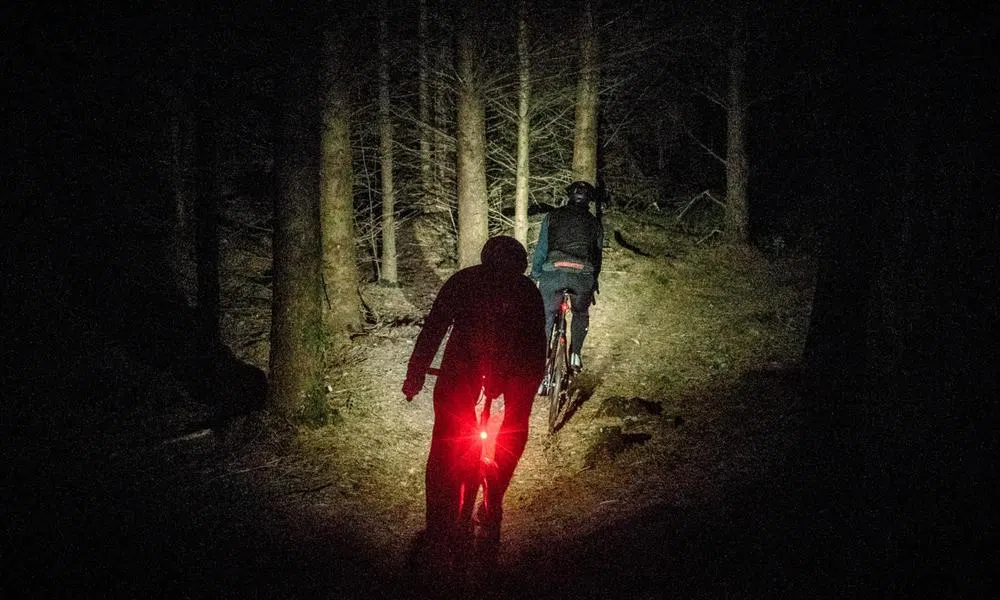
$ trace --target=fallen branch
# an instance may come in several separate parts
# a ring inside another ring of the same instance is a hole
[[[191,433],[167,439],[162,442],[163,445],[169,445],[192,440],[207,436],[213,433],[212,428],[204,428]]]
[[[276,458],[261,465],[230,471],[216,476],[208,480],[210,482],[224,477],[241,474],[272,467],[280,461],[280,458]]]
[[[335,483],[334,481],[314,487],[300,490],[295,490],[286,495],[299,494],[304,495],[313,493],[321,491],[334,485]]]

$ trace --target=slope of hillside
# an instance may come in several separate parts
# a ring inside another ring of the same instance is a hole
[[[44,414],[35,428],[13,428],[4,441],[11,492],[4,528],[10,569],[3,585],[14,595],[59,593],[72,584],[124,597],[146,594],[192,597],[402,597],[423,595],[406,566],[411,545],[423,522],[423,471],[433,422],[429,390],[408,405],[398,391],[420,322],[444,279],[455,269],[442,250],[447,228],[417,223],[403,239],[402,288],[366,287],[362,292],[374,323],[355,340],[339,370],[329,373],[328,401],[334,418],[326,427],[292,429],[272,419],[241,416],[224,427],[205,424],[211,411],[184,392],[174,373],[145,363],[112,339],[80,322],[63,322],[51,361],[64,371],[47,389],[21,385],[74,410]],[[797,509],[811,492],[801,464],[808,449],[797,363],[807,329],[814,273],[808,258],[767,256],[755,250],[700,246],[657,215],[609,213],[605,272],[586,344],[575,409],[557,434],[547,434],[544,402],[536,403],[528,446],[508,494],[499,572],[504,582],[483,594],[501,597],[660,597],[665,592],[702,596],[744,596],[779,590],[813,590],[816,582],[808,578],[817,527]],[[242,315],[245,331],[267,331],[259,311]],[[242,345],[246,360],[265,355],[257,342]]]

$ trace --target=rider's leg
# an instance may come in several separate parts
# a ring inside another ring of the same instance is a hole
[[[539,290],[543,299],[546,321],[545,329],[547,342],[550,338],[554,320],[555,314],[558,309],[561,298],[559,291],[567,286],[567,281],[564,272],[560,271],[544,271],[539,281]]]
[[[538,376],[523,377],[508,381],[504,388],[504,418],[497,436],[495,481],[490,482],[488,502],[490,524],[487,530],[498,538],[502,516],[503,497],[510,484],[514,471],[524,451],[528,437],[528,428],[534,392],[538,384]]]
[[[560,290],[566,288],[570,284],[564,271],[545,271],[539,280],[539,290],[542,295],[546,321],[545,327],[546,345],[550,340],[556,313],[559,307],[561,300]],[[547,386],[552,382],[543,382],[536,390],[537,395],[544,395],[547,391]]]
[[[570,352],[579,357],[586,336],[589,328],[589,309],[594,298],[593,289],[594,279],[592,274],[586,273],[574,274],[574,288],[576,292],[573,301],[573,319],[571,327],[571,343]]]
[[[475,404],[478,394],[478,381],[470,381],[447,374],[441,374],[434,390],[434,406],[435,420],[425,479],[427,538],[432,541],[439,540],[447,542],[460,534],[460,506],[462,502],[463,484],[466,488],[479,482],[475,476],[479,456],[476,435]]]

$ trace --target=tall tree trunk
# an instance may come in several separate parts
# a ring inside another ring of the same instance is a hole
[[[877,235],[870,239],[869,262],[873,269],[867,311],[867,339],[869,370],[873,373],[898,375],[908,350],[915,345],[915,324],[925,319],[911,311],[919,304],[913,299],[930,297],[930,281],[934,279],[926,265],[914,265],[914,214],[921,215],[930,222],[942,222],[935,205],[925,206],[925,191],[920,184],[919,166],[930,162],[921,155],[921,127],[911,123],[925,123],[925,119],[908,120],[920,114],[915,112],[918,102],[905,103],[915,109],[893,127],[893,165],[897,166],[895,172],[885,178],[892,193],[883,195],[884,199],[865,211]],[[934,256],[946,255],[948,251],[937,251],[930,243],[920,244],[922,251]]]
[[[196,207],[197,295],[197,310],[201,340],[207,348],[214,347],[221,338],[220,331],[219,235],[219,223],[218,206],[219,194],[216,183],[217,155],[216,151],[217,133],[215,126],[216,116],[210,108],[204,107],[199,111],[197,141],[197,202]],[[207,105],[211,106],[211,100],[206,98]]]
[[[529,117],[530,95],[530,63],[527,22],[527,0],[521,0],[519,6],[518,33],[519,81],[517,165],[514,224],[514,237],[527,248],[528,209],[530,173],[529,162],[530,140],[530,121]]]
[[[447,134],[450,120],[447,102],[447,96],[450,92],[449,88],[444,79],[447,65],[451,64],[448,44],[443,44],[437,55],[437,65],[434,90],[433,108],[434,130],[434,181],[435,209],[444,212],[451,212],[454,208],[451,198],[450,187],[450,176],[447,166],[453,164],[452,147]]]
[[[747,196],[748,180],[748,156],[746,134],[749,109],[743,93],[747,54],[745,34],[741,19],[734,28],[732,43],[729,52],[729,74],[727,108],[727,154],[726,158],[727,184],[727,193],[724,223],[725,237],[729,243],[738,244],[746,243],[749,237]]]
[[[598,60],[599,44],[597,34],[595,30],[592,6],[592,0],[584,0],[579,30],[580,48],[580,73],[578,82],[574,144],[573,151],[572,168],[574,180],[581,180],[597,185],[597,166],[598,152],[597,148],[598,128],[598,87],[599,69]]]
[[[485,167],[485,112],[476,70],[475,34],[473,30],[475,10],[468,8],[460,26],[458,55],[460,86],[458,105],[457,188],[458,194],[458,243],[459,267],[463,268],[479,263],[481,249],[488,237],[488,206]]]
[[[173,266],[174,281],[178,296],[185,306],[192,307],[197,306],[196,244],[192,224],[192,210],[195,205],[196,200],[192,183],[192,171],[195,163],[196,125],[195,118],[184,99],[184,92],[178,91],[174,100],[173,113],[170,126],[171,132],[171,184],[174,207],[173,214],[172,251],[171,262]]]
[[[335,339],[344,339],[346,334],[359,331],[362,323],[360,300],[357,289],[359,277],[355,252],[355,237],[352,159],[350,141],[350,113],[349,96],[343,75],[345,61],[342,36],[327,35],[324,42],[323,61],[324,71],[322,117],[320,181],[320,198],[322,245],[322,269],[325,292],[323,313],[326,330]]]
[[[282,88],[287,95],[283,107],[276,154],[277,195],[273,247],[273,276],[270,372],[267,400],[270,409],[289,418],[313,418],[325,414],[321,389],[322,313],[319,161],[319,118],[315,98],[315,48],[307,42],[296,51],[298,60],[292,59]]]
[[[381,0],[380,5],[379,30],[379,116],[382,210],[382,245],[380,283],[394,285],[398,284],[397,263],[395,208],[393,161],[393,129],[390,111],[390,84],[388,38],[388,6],[386,0]]]
[[[429,56],[428,13],[427,0],[419,0],[418,33],[418,44],[419,66],[418,80],[419,124],[420,180],[423,204],[426,206],[432,194],[432,174],[431,139],[432,131],[430,123],[430,112],[431,102],[429,88]]]

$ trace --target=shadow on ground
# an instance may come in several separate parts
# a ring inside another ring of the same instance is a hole
[[[951,597],[983,595],[987,592],[994,551],[973,541],[990,538],[979,533],[983,514],[958,512],[976,506],[981,498],[939,497],[915,486],[928,481],[860,465],[854,445],[864,438],[848,419],[818,410],[810,418],[786,470],[765,483],[732,482],[720,505],[653,506],[584,537],[529,549],[518,564],[507,565],[485,597],[582,598],[737,598],[900,597],[933,594]],[[422,597],[412,573],[373,550],[358,526],[325,522],[276,503],[246,485],[204,476],[212,455],[200,457],[152,446],[123,447],[68,430],[59,435],[11,434],[4,439],[8,483],[4,511],[4,597],[51,597],[92,593],[108,597],[184,597],[329,598]],[[939,511],[953,511],[949,523]],[[454,595],[432,588],[438,597]]]

